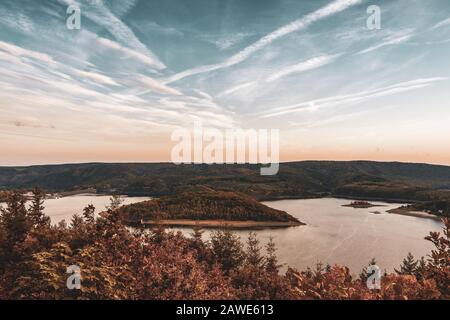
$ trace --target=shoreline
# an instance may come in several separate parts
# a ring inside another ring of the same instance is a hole
[[[290,195],[268,196],[259,197],[256,195],[248,195],[257,199],[260,203],[265,202],[288,200],[307,200],[329,198],[370,201],[377,201],[389,203],[414,203],[421,202],[421,200],[413,199],[382,198],[378,197],[345,195],[335,194],[328,192],[321,192],[321,193],[305,195]],[[100,192],[94,187],[89,188],[67,191],[52,192],[48,194],[56,195],[62,198],[67,197],[81,195],[86,195],[99,196],[110,195],[113,193],[104,192]],[[152,195],[139,193],[139,194],[127,192],[123,192],[120,196],[131,197],[142,197],[157,198],[161,195]]]
[[[266,202],[286,200],[304,200],[321,199],[332,198],[337,199],[354,200],[371,201],[375,201],[389,203],[408,203],[406,204],[422,202],[420,201],[422,200],[391,198],[385,198],[365,196],[358,196],[344,195],[329,193],[315,196],[275,196],[262,198],[262,199],[258,198],[258,201],[262,202]]]
[[[287,222],[269,221],[259,221],[247,220],[243,221],[231,220],[201,220],[179,219],[168,219],[159,221],[151,220],[142,220],[140,224],[144,226],[154,226],[158,224],[168,227],[193,227],[214,228],[237,229],[267,229],[284,228],[300,226],[306,225],[305,223],[292,221]],[[134,225],[139,224],[134,222],[130,222]]]
[[[375,201],[389,203],[408,203],[406,204],[421,202],[420,200],[406,199],[386,198],[375,197],[365,196],[356,196],[336,195],[331,195],[327,197],[329,197],[338,199],[353,200],[371,201]]]
[[[420,211],[412,211],[406,208],[400,208],[391,209],[387,211],[386,212],[390,214],[395,214],[419,218],[430,219],[438,221],[441,221],[441,217],[435,215]]]

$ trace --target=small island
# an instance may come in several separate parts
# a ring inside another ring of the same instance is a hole
[[[164,226],[179,227],[229,228],[234,229],[250,229],[283,228],[304,225],[301,221],[283,211],[274,209],[259,203],[256,199],[240,193],[228,191],[218,191],[206,186],[196,186],[187,191],[180,192],[173,195],[123,206],[117,210],[125,224],[132,226],[150,226],[159,224]]]
[[[359,201],[353,201],[349,204],[345,205],[341,205],[344,207],[361,208],[366,208],[379,207],[384,205],[376,205],[366,201],[357,200]]]

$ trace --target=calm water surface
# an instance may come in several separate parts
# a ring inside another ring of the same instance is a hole
[[[44,204],[45,208],[44,212],[50,217],[53,224],[55,224],[64,219],[68,224],[75,213],[81,214],[86,206],[90,204],[94,205],[97,213],[104,211],[110,203],[111,196],[103,195],[95,195],[87,194],[85,195],[79,195],[66,197],[55,199],[47,199]],[[147,197],[123,197],[123,204],[130,204],[151,199]]]
[[[329,198],[321,199],[295,200],[285,200],[269,202],[264,202],[267,206],[286,211],[308,225],[290,228],[256,231],[260,240],[265,243],[272,236],[278,248],[279,261],[302,270],[309,266],[313,266],[318,262],[347,265],[355,275],[375,256],[378,266],[383,270],[391,271],[398,266],[410,251],[417,257],[427,255],[433,247],[423,238],[431,231],[441,231],[441,222],[431,219],[419,218],[387,213],[385,212],[402,204],[397,204],[378,202],[370,202],[385,206],[366,209],[357,209],[349,207],[342,207],[342,205],[350,203],[350,200]],[[248,232],[239,230],[238,234],[243,238],[248,237]],[[205,232],[205,238],[209,238],[209,232]],[[372,214],[377,210],[382,214]],[[184,229],[183,233],[192,232]]]

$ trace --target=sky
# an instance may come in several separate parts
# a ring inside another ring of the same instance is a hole
[[[399,161],[450,164],[450,2],[446,0],[191,0],[50,0],[43,1],[1,0],[0,8],[0,165],[21,165],[84,162],[145,162],[168,161],[174,144],[170,139],[172,131],[181,128],[193,128],[194,122],[222,130],[233,128],[280,130],[280,157],[282,161],[313,159]],[[377,5],[381,10],[381,29],[367,28],[367,7]],[[79,30],[67,28],[67,9],[71,4],[80,8],[81,25]]]

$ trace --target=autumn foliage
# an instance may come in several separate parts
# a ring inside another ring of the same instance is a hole
[[[124,221],[132,224],[138,223],[142,220],[169,219],[216,220],[232,220],[243,221],[247,220],[258,221],[299,222],[296,218],[283,211],[271,208],[262,204],[255,199],[247,195],[235,192],[219,191],[213,189],[206,186],[191,187],[188,191],[179,192],[175,195],[161,197],[159,198],[127,205],[118,209],[120,215],[124,217]]]
[[[285,274],[281,274],[273,240],[263,247],[251,232],[245,244],[231,231],[215,231],[208,242],[203,240],[201,230],[196,229],[189,238],[180,233],[170,232],[158,226],[152,230],[131,230],[122,224],[115,209],[119,204],[116,199],[100,217],[94,217],[94,207],[89,206],[81,213],[73,216],[69,224],[63,223],[53,226],[43,212],[42,195],[36,189],[31,207],[27,205],[22,195],[18,193],[8,194],[6,207],[1,210],[0,223],[0,299],[450,299],[450,220],[444,220],[445,227],[442,233],[432,233],[426,238],[436,246],[427,258],[417,261],[412,257],[407,257],[396,273],[383,275],[380,290],[368,290],[366,283],[366,274],[356,277],[351,274],[348,268],[341,266],[316,266],[301,272],[290,268]],[[79,266],[81,271],[81,286],[79,290],[67,288],[67,268],[73,265]]]

